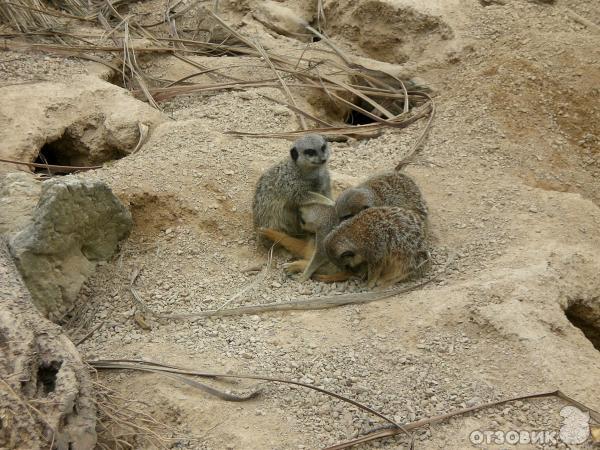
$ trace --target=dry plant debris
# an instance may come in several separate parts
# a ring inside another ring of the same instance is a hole
[[[147,371],[162,374],[181,381],[227,401],[241,401],[250,399],[258,395],[258,390],[245,397],[232,396],[183,376],[184,375],[211,378],[228,378],[249,379],[294,385],[314,390],[353,405],[384,420],[391,426],[386,429],[373,431],[362,437],[332,446],[328,446],[325,450],[341,450],[360,444],[404,433],[411,438],[410,448],[414,448],[414,436],[410,435],[410,431],[460,415],[511,402],[528,399],[548,397],[557,397],[569,404],[576,406],[582,411],[589,413],[592,420],[600,425],[600,414],[556,389],[536,393],[520,395],[466,408],[404,424],[398,424],[392,419],[366,405],[349,398],[321,388],[315,385],[274,377],[267,376],[203,372],[181,367],[148,361],[119,359],[121,360],[104,360],[86,361],[94,368],[100,370],[118,369]]]

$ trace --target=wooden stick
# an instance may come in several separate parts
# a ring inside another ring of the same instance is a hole
[[[0,158],[0,162],[18,165],[23,165],[31,167],[51,169],[66,172],[72,172],[82,170],[90,170],[99,169],[104,166],[68,166],[58,165],[44,164],[29,162],[12,160],[8,159],[4,159]]]

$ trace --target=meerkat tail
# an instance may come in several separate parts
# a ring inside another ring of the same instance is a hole
[[[312,242],[292,237],[282,232],[268,228],[259,229],[259,233],[270,240],[284,247],[294,255],[304,259],[309,260],[314,252],[314,245]]]
[[[350,272],[338,272],[333,274],[327,275],[318,274],[314,274],[312,278],[317,281],[324,282],[341,282],[346,281],[356,275]]]

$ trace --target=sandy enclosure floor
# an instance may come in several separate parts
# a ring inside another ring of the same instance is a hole
[[[291,258],[278,250],[269,264],[268,252],[257,245],[252,227],[251,204],[254,186],[262,171],[286,156],[290,143],[282,139],[233,137],[224,131],[277,131],[299,127],[292,112],[262,96],[277,96],[277,90],[265,88],[175,98],[161,104],[167,118],[140,151],[80,177],[104,180],[131,210],[135,224],[132,234],[115,259],[98,267],[81,292],[76,324],[88,329],[105,322],[80,348],[85,358],[141,358],[211,371],[271,375],[312,383],[360,401],[402,423],[505,397],[556,388],[600,411],[600,341],[585,335],[575,324],[600,317],[600,33],[568,18],[566,8],[600,24],[600,7],[595,0],[564,0],[551,5],[520,0],[486,6],[471,0],[449,2],[427,1],[418,10],[428,10],[445,25],[434,25],[452,38],[403,48],[412,58],[400,63],[434,90],[438,113],[417,164],[405,169],[419,183],[430,208],[435,273],[451,262],[438,280],[420,289],[371,304],[318,311],[278,313],[185,321],[148,321],[149,331],[134,321],[136,307],[128,289],[131,272],[141,270],[135,286],[147,307],[158,313],[192,313],[214,308],[259,304],[366,290],[360,281],[329,284],[287,278],[281,266]],[[318,449],[357,436],[381,424],[378,418],[322,394],[284,385],[262,384],[262,395],[248,402],[225,402],[157,374],[101,373],[100,380],[129,398],[143,399],[148,411],[184,438],[173,442],[172,448],[225,449]],[[559,430],[563,402],[553,399],[515,402],[454,418],[417,431],[416,449],[460,449],[473,447],[468,438],[473,430]],[[388,130],[375,139],[332,143],[331,170],[336,193],[374,173],[391,168],[410,148],[426,124],[424,119],[402,130]],[[20,58],[0,65],[7,80],[16,79],[25,67],[31,80],[56,79],[90,73],[85,64],[69,59],[5,52],[5,59]],[[169,56],[142,62],[150,74],[175,78],[182,73],[181,63]],[[366,39],[354,40],[333,26],[345,51],[377,58]],[[259,70],[257,58],[203,58],[207,65],[236,64],[239,72]],[[283,51],[305,45],[262,30],[264,40]],[[403,436],[355,448],[398,448],[408,445]],[[219,385],[240,392],[257,384],[245,381]],[[240,31],[258,32],[254,22]],[[592,448],[590,441],[571,448]],[[244,270],[259,265],[261,273]],[[229,15],[242,14],[232,6]]]

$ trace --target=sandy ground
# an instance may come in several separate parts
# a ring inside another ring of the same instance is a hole
[[[324,310],[189,321],[150,322],[152,330],[141,330],[133,319],[135,307],[127,288],[131,271],[142,269],[136,285],[147,306],[155,312],[195,312],[219,307],[257,304],[366,289],[357,281],[329,285],[311,281],[300,283],[287,277],[281,267],[290,257],[278,251],[269,267],[267,251],[257,246],[251,224],[251,201],[255,182],[263,170],[286,156],[290,143],[284,140],[237,138],[222,132],[294,129],[298,126],[292,112],[257,95],[276,92],[265,89],[176,98],[161,105],[170,119],[158,128],[141,151],[81,177],[103,179],[131,209],[136,226],[117,258],[99,267],[82,292],[78,320],[90,329],[104,320],[105,325],[80,347],[86,358],[143,358],[208,370],[275,375],[313,383],[365,403],[402,423],[505,397],[557,388],[600,411],[600,350],[565,316],[566,309],[584,321],[600,318],[600,127],[600,34],[567,18],[566,7],[600,24],[600,7],[595,0],[563,0],[552,6],[521,0],[484,7],[477,1],[459,0],[452,2],[426,2],[419,9],[435,14],[451,34],[446,43],[424,40],[420,51],[408,47],[406,69],[433,88],[439,113],[417,164],[406,169],[420,186],[430,207],[436,271],[451,261],[439,280],[421,289],[372,304]],[[187,438],[173,443],[173,448],[230,449],[287,449],[318,448],[357,436],[381,423],[356,408],[317,393],[281,385],[264,384],[262,396],[244,403],[227,403],[155,374],[102,374],[102,380],[128,397],[144,399],[150,412]],[[470,449],[469,434],[475,430],[559,430],[563,402],[547,399],[516,402],[455,418],[417,432],[416,448]],[[391,166],[406,153],[425,125],[422,121],[401,131],[388,130],[375,140],[332,143],[331,169],[336,191]],[[178,63],[167,57],[145,62],[147,70],[160,75],[181,73]],[[369,43],[362,46],[339,35],[339,44],[347,51],[369,57]],[[401,437],[357,448],[400,448],[407,440]],[[297,46],[291,39],[264,34],[270,45]],[[227,58],[230,63],[257,64],[249,58]],[[44,79],[62,76],[53,64]],[[86,70],[84,66],[63,69],[73,76]],[[257,274],[243,271],[259,263],[264,270]],[[255,384],[242,381],[231,388],[241,390]],[[219,58],[204,58],[207,63],[221,65]],[[590,440],[572,448],[591,448]]]

